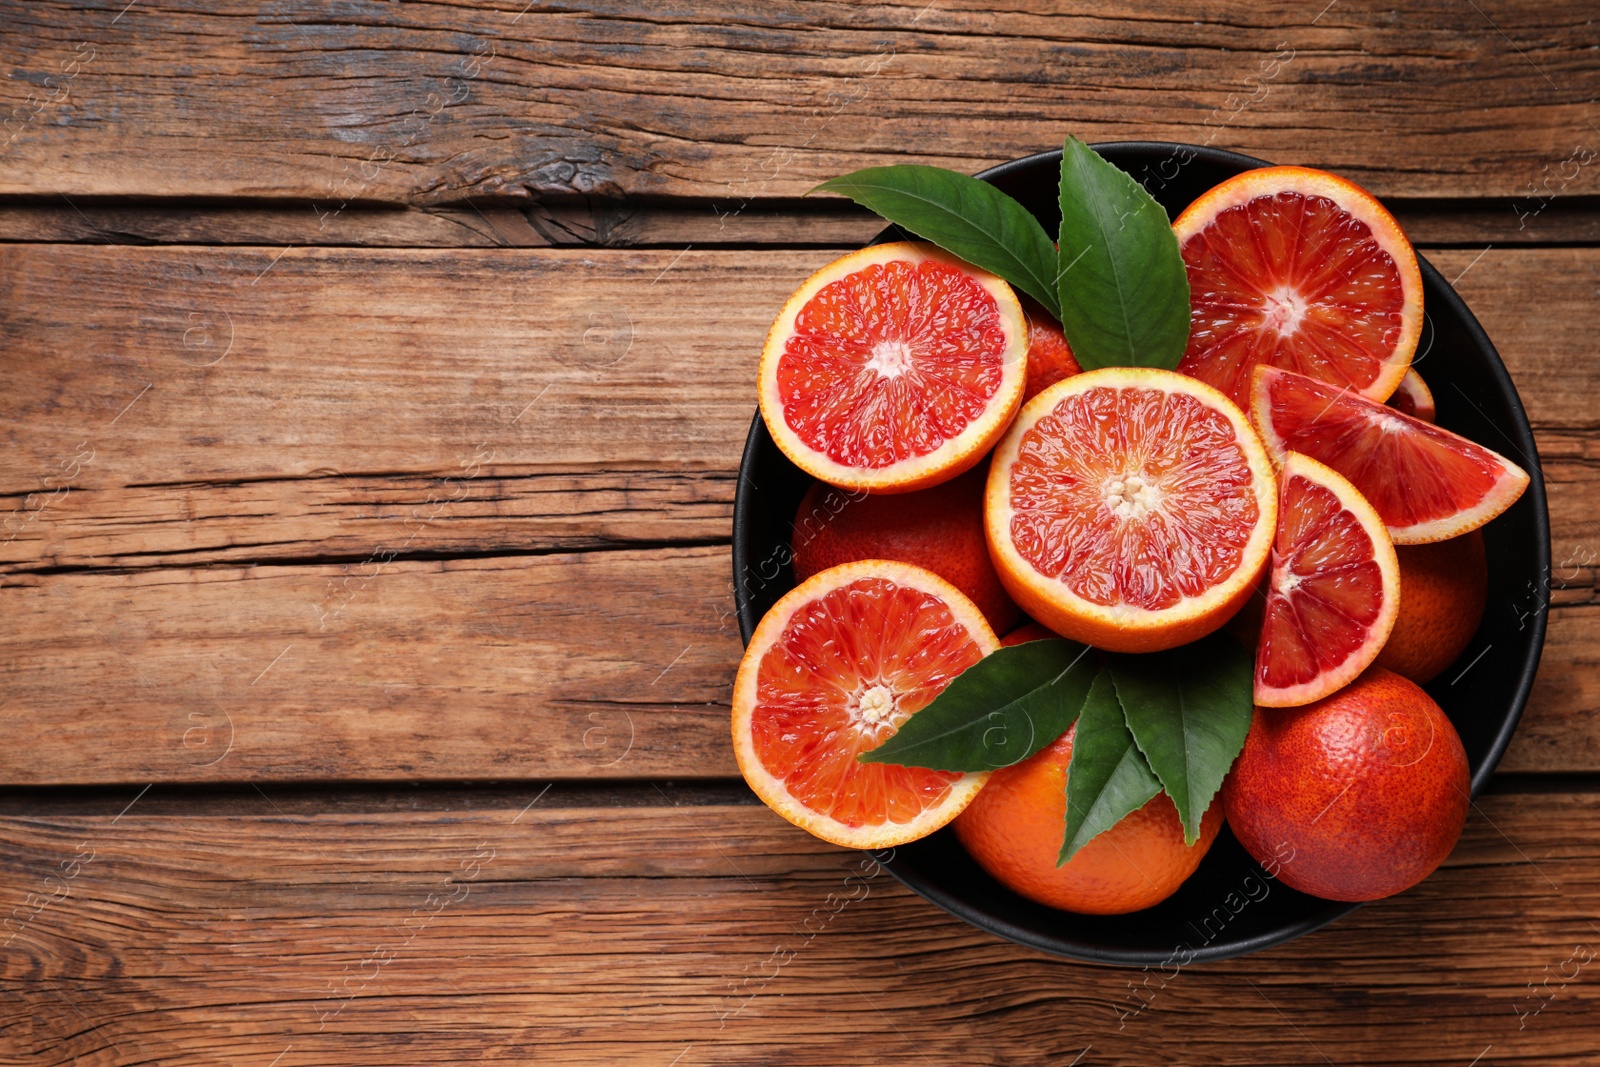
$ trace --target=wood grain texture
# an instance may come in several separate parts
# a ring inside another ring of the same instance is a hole
[[[528,204],[486,201],[464,207],[350,207],[340,215],[338,226],[324,226],[304,204],[264,204],[252,201],[192,206],[186,201],[67,200],[56,197],[0,200],[0,240],[37,243],[186,244],[468,248],[487,247],[709,248],[739,246],[855,248],[869,241],[884,225],[878,217],[839,197],[758,200],[733,213],[713,200],[678,199],[610,200],[601,197],[559,198]],[[1600,244],[1600,203],[1587,197],[1541,200],[1387,199],[1387,205],[1416,247],[1561,244]]]
[[[725,538],[737,459],[753,413],[753,373],[772,314],[798,282],[833,256],[825,250],[368,250],[14,245],[0,264],[1,335],[8,385],[0,401],[0,573],[40,567],[183,565],[277,559],[356,558],[403,541],[410,552],[515,551]],[[1600,388],[1600,366],[1585,355],[1599,324],[1600,249],[1489,249],[1431,252],[1494,338],[1522,394],[1545,458],[1558,560],[1594,568],[1597,426],[1591,399]]]
[[[524,551],[583,545],[726,539],[736,460],[753,412],[751,376],[771,311],[819,254],[606,253],[602,261],[582,252],[349,252],[333,250],[15,246],[0,263],[7,388],[0,400],[1,565],[139,565],[248,559],[363,558],[381,545],[419,551]],[[705,328],[714,293],[716,329]]]
[[[267,790],[248,813],[151,815],[119,798],[101,816],[8,815],[0,819],[0,899],[15,905],[0,966],[10,995],[0,1001],[0,1064],[260,1063],[507,1063],[879,1064],[887,1061],[1025,1065],[1148,1063],[1351,1064],[1589,1063],[1600,993],[1594,979],[1600,818],[1593,793],[1486,797],[1446,867],[1421,886],[1290,944],[1239,961],[1146,971],[1080,966],[1009,945],[937,911],[852,854],[819,843],[758,806],[705,806],[563,807],[560,785],[541,798],[467,810],[286,815]]]
[[[750,379],[771,311],[827,251],[413,251],[15,246],[0,263],[6,391],[0,402],[1,606],[26,623],[0,632],[0,712],[10,741],[0,777],[13,782],[574,777],[734,774],[725,739],[727,690],[738,655],[726,542],[738,455],[753,409]],[[1558,604],[1536,693],[1504,766],[1522,772],[1600,769],[1600,614],[1594,593],[1600,541],[1593,405],[1600,367],[1585,355],[1596,327],[1600,251],[1498,249],[1433,253],[1498,341],[1540,434],[1556,534]],[[611,763],[624,725],[637,735],[627,760]],[[248,684],[292,644],[284,660],[255,685]]]
[[[0,193],[305,198],[336,226],[341,203],[456,203],[470,197],[533,199],[554,195],[717,197],[732,211],[750,200],[797,194],[855,166],[910,160],[970,170],[1056,145],[1068,131],[1090,140],[1153,139],[1211,143],[1274,159],[1337,168],[1385,195],[1506,196],[1593,194],[1593,175],[1561,168],[1576,150],[1600,148],[1589,114],[1600,80],[1592,55],[1600,30],[1581,3],[1385,4],[1370,1],[1284,6],[1244,0],[1204,8],[1179,3],[1023,9],[986,0],[926,4],[688,3],[649,12],[619,0],[564,5],[351,3],[334,7],[185,2],[162,5],[7,1],[2,7],[7,144]]]
[[[495,779],[737,776],[728,737],[728,696],[740,644],[729,591],[728,550],[722,547],[518,556],[424,562],[373,557],[354,565],[175,568],[8,578],[0,590],[8,621],[0,673],[0,728],[8,741],[0,757],[0,781],[23,784],[202,780]]]

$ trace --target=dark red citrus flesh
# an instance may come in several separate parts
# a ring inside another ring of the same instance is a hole
[[[1372,385],[1403,335],[1405,296],[1400,270],[1389,253],[1376,242],[1369,226],[1325,197],[1282,191],[1223,210],[1181,246],[1191,288],[1191,330],[1188,347],[1177,369],[1212,385],[1247,407],[1252,368],[1263,362],[1359,389]]]
[[[1004,589],[989,554],[984,534],[983,502],[987,465],[982,466],[930,489],[890,496],[855,493],[816,482],[803,499],[793,524],[792,549],[797,582],[831,567],[858,560],[885,559],[914,564],[939,575],[973,600],[997,634],[1014,627],[1023,614]]]
[[[1387,526],[1396,529],[1447,518],[1478,504],[1496,485],[1505,467],[1499,456],[1465,438],[1345,390],[1301,376],[1277,375],[1271,377],[1268,408],[1269,440],[1276,434],[1285,450],[1301,452],[1330,466],[1351,481],[1373,506]]]
[[[1279,517],[1256,665],[1256,681],[1278,689],[1306,684],[1345,661],[1368,641],[1383,609],[1384,585],[1373,539],[1333,491],[1298,474],[1281,479]]]
[[[893,261],[868,267],[824,285],[800,310],[777,366],[777,382],[785,422],[806,445],[845,466],[876,469],[928,454],[959,434],[988,408],[1002,385],[1007,334],[997,301],[983,286],[962,271],[940,262]]]
[[[1259,516],[1248,459],[1227,416],[1191,396],[1146,388],[1101,386],[1066,397],[1024,432],[1010,473],[1011,535],[1017,552],[1044,576],[1060,580],[1072,593],[1095,604],[1164,610],[1208,590],[1236,573]],[[1107,498],[1123,500],[1114,509]]]
[[[893,765],[857,762],[856,756],[879,745],[908,717],[928,704],[956,675],[982,658],[982,650],[944,602],[934,595],[881,578],[863,578],[832,590],[798,608],[760,663],[751,726],[753,750],[761,763],[801,804],[852,828],[907,822],[941,802],[960,774]],[[892,695],[892,707],[877,724],[862,720],[862,698],[880,687]]]
[[[1354,682],[1324,699],[1300,708],[1258,708],[1243,749],[1222,790],[1228,825],[1245,849],[1291,887],[1331,900],[1366,901],[1397,893],[1424,879],[1448,856],[1463,827],[1469,803],[1469,771],[1464,749],[1449,719],[1419,686],[1389,671],[1371,667]]]

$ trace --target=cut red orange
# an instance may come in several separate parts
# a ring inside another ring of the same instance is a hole
[[[732,733],[736,759],[749,785],[773,811],[823,840],[853,848],[881,848],[913,841],[945,825],[963,809],[986,780],[986,773],[965,774],[857,761],[858,754],[877,747],[961,673],[1000,645],[977,607],[949,583],[922,568],[885,560],[846,563],[813,576],[779,600],[759,624],[744,654],[734,683]]]
[[[1291,372],[1265,367],[1257,369],[1252,399],[1252,418],[1277,461],[1293,450],[1313,457],[1349,479],[1381,516],[1395,545],[1416,544],[1448,539],[1478,528],[1509,508],[1527,488],[1528,474],[1504,457],[1468,439],[1346,390]]]
[[[1279,475],[1279,516],[1255,669],[1254,702],[1263,707],[1295,707],[1321,699],[1355,679],[1378,656],[1393,628],[1400,600],[1400,574],[1395,549],[1378,513],[1349,481],[1324,465],[1297,452],[1289,452]]]
[[[1247,406],[1252,370],[1259,365],[1283,367],[1354,389],[1380,402],[1396,389],[1415,351],[1422,326],[1422,280],[1414,252],[1392,215],[1364,189],[1332,174],[1302,167],[1271,167],[1245,172],[1209,190],[1186,209],[1173,224],[1187,268],[1191,291],[1191,334],[1178,370],[1216,386],[1242,407]]]
[[[1023,311],[1008,283],[923,243],[901,242],[868,247],[839,259],[811,276],[785,304],[768,334],[760,365],[759,404],[765,422],[778,447],[800,468],[831,485],[877,492],[901,492],[932,486],[976,465],[1010,422],[1020,404],[1027,371],[1028,331]]]
[[[1051,387],[1029,402],[996,449],[987,486],[986,533],[1000,579],[1027,613],[1057,633],[1106,649],[1134,652],[1159,650],[1192,641],[1222,625],[1252,593],[1271,548],[1277,505],[1272,463],[1242,412],[1218,391],[1188,376],[1147,368],[1111,367],[1076,375]]]
[[[1387,404],[1403,413],[1433,424],[1436,420],[1436,404],[1431,391],[1414,367],[1408,369],[1396,390],[1388,399]]]

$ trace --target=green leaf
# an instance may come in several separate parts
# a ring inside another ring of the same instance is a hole
[[[1106,661],[1133,738],[1168,794],[1172,797],[1184,826],[1186,842],[1192,844],[1198,837],[1201,820],[1246,739],[1253,713],[1253,661],[1236,640],[1221,631],[1192,644],[1150,655],[1113,654]]]
[[[857,757],[861,762],[898,764],[950,771],[985,771],[1019,762],[1056,740],[1075,720],[1098,667],[1085,646],[1065,639],[1047,639],[1001,648],[959,674],[935,699],[905,721],[899,730],[876,748]]]
[[[1054,315],[1059,315],[1056,275],[1056,253],[1048,234],[1030,212],[1014,199],[986,182],[943,168],[920,165],[896,165],[862,169],[827,181],[811,190],[840,193],[906,230],[999,277],[1036,299]]]
[[[1086,371],[1112,365],[1175,368],[1186,348],[1190,321],[1190,296],[1186,270],[1166,212],[1137,182],[1073,136],[1065,141],[1060,184],[1061,219],[1058,278],[1060,321],[1075,358]]]
[[[1081,847],[1156,796],[1162,788],[1130,735],[1110,676],[1104,669],[1096,675],[1079,714],[1066,781],[1066,826],[1058,866],[1067,862]]]

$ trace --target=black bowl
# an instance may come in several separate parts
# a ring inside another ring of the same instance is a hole
[[[1437,402],[1439,424],[1506,454],[1529,472],[1532,484],[1512,509],[1485,527],[1489,564],[1489,609],[1474,639],[1458,662],[1427,687],[1458,729],[1471,765],[1473,795],[1481,792],[1505,750],[1532,687],[1546,628],[1550,541],[1544,485],[1531,429],[1508,373],[1475,317],[1434,268],[1419,256],[1424,285],[1426,319],[1418,357]],[[1171,898],[1145,911],[1118,917],[1082,916],[1041,906],[1004,888],[971,860],[948,828],[895,851],[885,864],[895,877],[925,898],[986,931],[1052,954],[1099,963],[1169,967],[1237,956],[1289,941],[1352,911],[1357,905],[1324,901],[1270,880],[1225,829],[1198,869]],[[792,519],[812,479],[792,465],[771,440],[758,413],[752,425],[741,463],[733,520],[733,567],[739,623],[746,643],[760,618],[795,583],[787,561]],[[1261,160],[1215,149],[1162,142],[1119,142],[1093,146],[1101,155],[1137,178],[1173,217],[1208,188],[1240,172],[1267,165]],[[1006,163],[978,175],[1024,203],[1051,233],[1060,224],[1056,190],[1061,154],[1058,150]],[[906,237],[891,226],[878,241]]]

